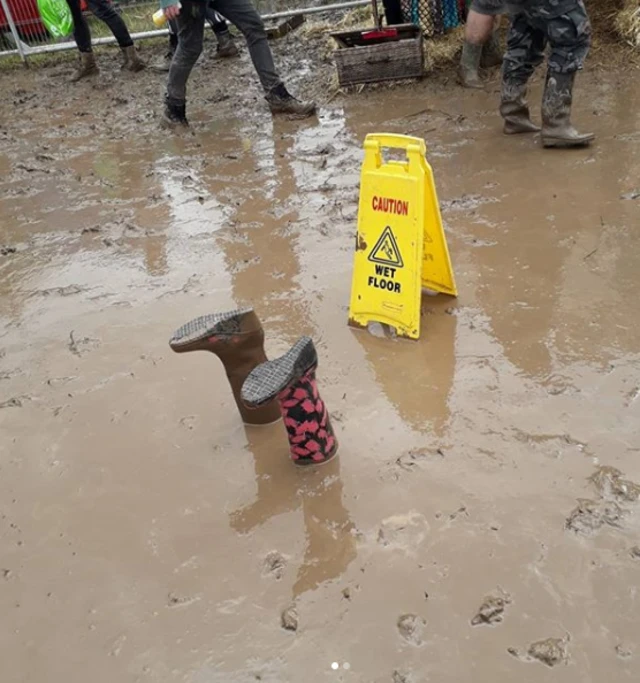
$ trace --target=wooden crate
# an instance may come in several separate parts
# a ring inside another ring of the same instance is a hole
[[[424,61],[422,30],[412,23],[378,29],[332,33],[338,47],[334,53],[340,85],[345,86],[394,80],[422,78],[424,70]]]

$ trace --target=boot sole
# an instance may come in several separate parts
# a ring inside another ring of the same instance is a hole
[[[305,374],[317,364],[317,354],[312,341],[309,337],[302,337],[285,355],[277,359],[262,364],[251,372],[244,383],[241,393],[241,400],[249,407],[259,407],[272,400],[283,390]]]
[[[589,146],[595,139],[595,134],[587,139],[583,139],[579,141],[575,140],[571,140],[550,138],[542,138],[542,143],[544,148],[576,148]]]
[[[202,342],[213,336],[232,336],[241,334],[241,321],[245,315],[252,312],[252,308],[243,308],[227,312],[207,315],[196,318],[183,325],[174,332],[169,342],[170,347],[177,353],[188,352],[194,350],[201,350]]]
[[[506,135],[513,135],[528,134],[539,133],[541,130],[541,128],[538,127],[530,129],[521,129],[515,130],[511,129],[507,130],[507,128],[503,129],[503,133]]]

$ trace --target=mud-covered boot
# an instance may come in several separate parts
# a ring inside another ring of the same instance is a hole
[[[123,63],[120,69],[134,72],[138,72],[146,68],[146,64],[139,58],[135,45],[132,45],[121,49],[123,56]]]
[[[503,80],[501,96],[500,113],[504,120],[504,133],[508,135],[539,132],[540,128],[531,121],[529,109],[526,101],[527,83],[508,81]]]
[[[338,446],[326,406],[319,394],[315,374],[318,363],[317,353],[312,340],[308,337],[302,337],[284,356],[260,365],[249,374],[242,388],[242,400],[248,407],[259,408],[276,398],[279,404],[289,440],[291,457],[295,465],[304,466],[326,463],[336,455]]]
[[[235,42],[229,31],[226,31],[222,33],[216,34],[217,43],[216,54],[218,58],[231,58],[239,55],[239,51]]]
[[[503,51],[498,36],[498,32],[494,31],[489,39],[483,46],[480,64],[483,68],[490,68],[501,65],[503,61]]]
[[[542,102],[542,142],[544,147],[560,147],[564,148],[585,146],[590,144],[595,138],[594,133],[579,133],[572,125],[570,119],[572,100],[572,93],[575,77],[575,72],[570,74],[548,72]]]
[[[186,102],[176,102],[165,95],[164,108],[161,121],[161,126],[168,129],[187,128],[189,125],[186,115]]]
[[[241,392],[243,384],[253,369],[267,361],[264,349],[264,333],[259,319],[252,309],[246,308],[233,311],[199,317],[185,324],[174,333],[169,343],[173,351],[180,353],[201,350],[212,352],[218,356],[222,362],[239,411],[244,422],[249,425],[260,425],[272,423],[280,419],[280,408],[275,400],[265,401],[255,410],[248,409],[241,401]]]
[[[479,89],[483,89],[483,83],[479,75],[480,60],[483,52],[483,46],[471,43],[465,40],[463,46],[461,58],[458,71],[458,78],[460,83],[463,87]]]
[[[291,95],[283,84],[279,84],[266,95],[266,99],[273,114],[288,114],[296,118],[306,118],[311,116],[316,112],[317,106],[315,102],[311,101],[300,101]]]
[[[151,70],[157,72],[162,73],[166,73],[169,71],[174,54],[174,50],[169,50],[165,55],[152,64],[150,66]]]
[[[99,70],[95,60],[94,54],[91,52],[80,52],[80,63],[76,71],[70,80],[70,82],[76,82],[82,79],[99,74]]]

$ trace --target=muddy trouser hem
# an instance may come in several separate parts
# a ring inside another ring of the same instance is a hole
[[[508,82],[526,83],[537,66],[543,62],[546,45],[550,45],[550,54],[548,60],[548,71],[569,74],[581,70],[589,50],[591,39],[591,27],[583,1],[576,0],[574,8],[563,14],[556,16],[546,16],[538,11],[521,12],[513,16],[507,40],[507,48],[503,65],[503,81]]]
[[[116,39],[120,47],[124,48],[133,45],[133,41],[124,22],[107,0],[87,0],[88,7],[95,16],[106,24]],[[80,5],[80,0],[67,0],[72,15],[74,27],[74,39],[81,52],[92,52],[90,31]]]
[[[473,0],[469,8],[470,12],[472,10],[479,14],[487,16],[497,16],[505,13],[505,7],[503,1],[487,0]]]
[[[167,102],[172,105],[182,105],[186,100],[186,85],[191,72],[197,61],[203,49],[203,40],[205,17],[205,3],[189,0],[182,0],[182,7],[175,20],[177,28],[178,44],[170,66],[167,84]]]
[[[265,93],[268,93],[283,83],[277,72],[262,19],[250,0],[215,0],[212,7],[238,28],[245,38],[251,58]]]

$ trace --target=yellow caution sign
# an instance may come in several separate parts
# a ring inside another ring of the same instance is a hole
[[[398,336],[418,339],[420,332],[420,308],[422,287],[457,296],[450,259],[442,224],[432,171],[426,160],[426,146],[424,140],[401,135],[373,134],[365,139],[365,159],[362,167],[357,236],[351,296],[349,325],[362,328],[371,322],[385,323],[395,328]],[[400,149],[406,152],[406,160],[383,160],[383,149]]]

